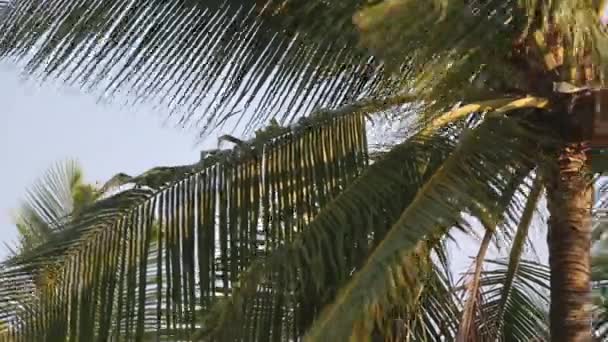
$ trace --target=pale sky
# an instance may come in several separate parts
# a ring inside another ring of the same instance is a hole
[[[86,94],[79,90],[54,83],[42,83],[23,79],[16,65],[2,61],[0,66],[0,261],[6,254],[3,242],[10,243],[16,239],[16,231],[10,220],[10,210],[16,208],[26,189],[48,168],[57,161],[69,158],[76,158],[83,168],[87,182],[104,181],[119,172],[136,175],[152,167],[189,164],[199,160],[199,151],[206,147],[195,144],[197,135],[195,131],[176,128],[163,114],[144,107],[125,108],[117,104],[98,104],[94,95]]]

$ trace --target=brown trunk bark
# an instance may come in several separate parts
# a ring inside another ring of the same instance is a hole
[[[592,187],[586,175],[587,157],[583,143],[568,143],[559,150],[559,166],[547,173],[547,197],[550,216],[548,240],[551,275],[551,295],[550,324],[551,342],[587,342],[592,340],[590,302],[591,286],[590,267]]]

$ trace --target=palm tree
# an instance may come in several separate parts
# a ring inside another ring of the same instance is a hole
[[[42,177],[28,190],[26,198],[14,215],[16,228],[19,234],[19,243],[15,252],[22,253],[32,250],[47,241],[56,229],[61,229],[70,216],[76,216],[88,206],[103,196],[104,192],[111,189],[98,188],[83,182],[83,170],[75,160],[69,160],[59,163],[48,169]]]
[[[533,267],[521,260],[531,216],[544,187],[550,213],[550,335],[552,341],[586,341],[591,339],[590,210],[592,202],[584,123],[593,112],[591,90],[602,86],[606,37],[600,18],[605,4],[590,0],[469,1],[431,0],[339,1],[183,1],[15,1],[0,27],[0,55],[25,59],[27,71],[101,90],[106,97],[125,90],[132,102],[149,101],[164,104],[184,122],[200,124],[203,133],[222,125],[253,127],[274,117],[285,124],[306,113],[315,113],[291,131],[274,125],[251,142],[240,142],[233,152],[211,154],[202,162],[189,168],[163,169],[152,177],[157,187],[142,185],[92,206],[61,233],[31,253],[4,263],[5,294],[30,298],[30,305],[10,309],[10,334],[52,340],[144,336],[147,331],[207,338],[273,340],[304,337],[314,341],[360,339],[371,336],[469,340],[481,336],[535,340],[545,337],[540,321],[542,305],[523,294],[535,292]],[[473,270],[465,285],[466,301],[460,308],[448,272],[445,242],[456,228],[467,231],[473,220],[485,228]],[[363,115],[387,114],[389,119],[408,121],[400,141],[369,163]],[[52,266],[58,271],[57,282],[43,294],[30,295],[22,270],[34,271]],[[496,263],[498,270],[485,272],[482,265],[492,240],[499,236],[514,242],[507,263]],[[152,220],[161,222],[155,241],[150,238]]]

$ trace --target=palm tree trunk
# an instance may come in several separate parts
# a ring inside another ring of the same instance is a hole
[[[592,188],[586,174],[587,159],[584,143],[570,143],[563,146],[559,152],[559,165],[547,174],[547,197],[550,216],[548,240],[549,250],[549,260],[551,271],[551,296],[550,325],[551,341],[587,342],[592,340],[590,302],[591,304],[590,260]]]

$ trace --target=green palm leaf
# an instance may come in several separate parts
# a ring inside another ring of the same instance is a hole
[[[421,182],[435,170],[452,148],[450,144],[441,140],[413,139],[395,149],[371,166],[333,201],[326,204],[301,234],[292,243],[283,245],[254,264],[240,279],[240,286],[227,303],[219,303],[208,316],[214,320],[207,323],[210,331],[201,331],[202,336],[215,335],[227,340],[249,335],[253,332],[236,330],[234,322],[252,315],[263,315],[265,311],[252,313],[247,309],[251,296],[255,298],[266,280],[274,274],[287,274],[286,282],[305,294],[307,298],[321,298],[325,302],[334,296],[338,287],[350,278],[353,270],[361,266],[370,252],[383,238],[392,223],[414,195]],[[427,268],[433,264],[428,261],[431,245],[421,247],[408,258],[408,284],[414,286],[424,273],[435,274]],[[322,305],[307,312],[306,326],[296,328],[301,336]],[[275,331],[269,325],[260,333]],[[264,339],[263,335],[258,335],[257,339]],[[277,297],[286,295],[280,292]],[[273,315],[281,317],[280,312]]]
[[[212,128],[234,116],[234,123],[245,119],[254,124],[264,121],[275,113],[286,113],[276,118],[281,122],[287,122],[315,107],[335,107],[363,96],[385,94],[391,80],[376,73],[377,64],[365,52],[356,48],[356,31],[350,19],[360,1],[348,1],[331,6],[321,1],[182,1],[178,2],[148,1],[123,2],[119,1],[74,1],[58,0],[50,2],[17,1],[0,28],[1,56],[26,58],[28,71],[83,84],[89,89],[96,88],[108,98],[124,89],[134,102],[145,101],[165,106],[181,115],[181,120],[188,121],[193,116],[203,129]],[[289,97],[279,94],[298,94]]]
[[[358,112],[334,116],[327,114],[305,122],[291,133],[283,130],[273,136],[260,131],[260,141],[255,140],[229,153],[211,156],[195,165],[170,169],[159,169],[134,178],[137,186],[94,203],[50,237],[48,242],[2,264],[2,298],[19,298],[19,306],[11,301],[1,308],[5,332],[28,339],[47,340],[107,338],[111,337],[138,338],[152,331],[163,333],[179,332],[181,338],[187,337],[197,326],[196,313],[230,293],[240,273],[256,256],[293,237],[318,209],[320,205],[334,196],[363,169],[367,159],[363,116]],[[45,279],[44,284],[36,284],[36,279]]]
[[[442,0],[423,2],[407,0],[392,0],[369,6],[358,0],[350,0],[330,4],[324,1],[237,1],[130,2],[87,0],[59,0],[47,1],[27,0],[17,2],[0,28],[1,57],[15,56],[27,61],[26,70],[82,84],[89,89],[95,88],[109,97],[124,89],[134,102],[143,101],[166,105],[173,112],[180,112],[183,122],[193,118],[204,131],[228,122],[237,125],[262,122],[278,113],[279,122],[288,122],[315,107],[333,108],[360,98],[379,98],[415,90],[419,100],[431,107],[433,111],[444,110],[458,101],[476,101],[517,89],[523,95],[526,74],[506,59],[514,37],[521,33],[527,23],[515,20],[506,25],[499,20],[519,17],[516,13],[532,11],[538,2],[490,1],[480,6],[487,17],[471,15],[472,7],[464,2]],[[471,82],[472,74],[474,79],[491,75],[494,83],[480,86]],[[385,69],[379,59],[402,68],[399,74]]]
[[[479,324],[487,329],[487,338],[491,338],[492,334],[498,333],[497,339],[507,340],[512,338],[519,340],[546,340],[548,336],[549,281],[550,277],[548,267],[531,261],[521,260],[512,265],[506,260],[488,260],[487,262],[494,267],[484,273],[482,283],[486,300],[484,310],[487,316],[481,318]]]
[[[534,340],[546,337],[547,329],[545,318],[542,314],[546,312],[533,298],[536,294],[528,288],[530,284],[522,283],[524,275],[519,274],[519,268],[532,217],[542,190],[542,181],[537,177],[527,195],[526,203],[521,212],[521,216],[513,222],[518,222],[516,233],[511,242],[512,246],[508,260],[500,263],[500,267],[497,267],[496,261],[476,259],[477,271],[469,287],[474,287],[469,292],[469,298],[466,304],[471,307],[465,312],[467,320],[461,321],[461,341],[480,340],[508,340],[514,338],[518,340]],[[487,261],[492,269],[483,272],[479,264]],[[542,294],[546,296],[548,283],[541,282]],[[482,242],[482,247],[489,245],[484,237],[485,246]],[[542,296],[537,299],[546,301],[546,297]],[[530,312],[538,313],[530,316]],[[480,249],[480,255],[484,249]]]
[[[537,177],[531,189],[521,216],[515,237],[514,237],[508,262],[508,266],[499,300],[495,302],[498,307],[485,308],[486,312],[496,312],[496,319],[493,324],[495,331],[491,336],[499,336],[501,327],[503,323],[503,316],[505,315],[511,299],[511,292],[514,286],[515,280],[518,275],[519,264],[524,250],[525,241],[528,235],[530,225],[532,221],[533,214],[542,191],[542,186],[541,179]],[[539,329],[537,328],[530,331],[534,334],[528,335],[518,335],[522,338],[532,339],[546,331],[546,327]],[[515,327],[510,328],[517,331],[522,331],[523,329]],[[524,317],[519,320],[513,322],[525,322]],[[491,301],[496,298],[489,296],[488,300]],[[510,336],[503,333],[503,336]]]
[[[461,212],[463,208],[469,208],[475,216],[482,218],[492,218],[495,203],[492,199],[504,189],[506,180],[511,178],[509,169],[517,169],[530,162],[530,146],[526,146],[529,139],[512,139],[517,131],[511,122],[495,118],[470,133],[460,147],[419,191],[414,200],[401,215],[381,243],[370,256],[366,264],[341,291],[336,300],[324,313],[306,336],[312,340],[343,339],[349,336],[355,322],[366,318],[368,310],[377,303],[400,299],[392,297],[390,290],[398,280],[387,271],[399,264],[400,256],[415,246],[416,242],[427,234],[434,232],[446,222],[463,222]],[[504,151],[494,143],[505,140]],[[512,143],[505,143],[508,135]],[[366,189],[368,194],[374,192],[370,189]],[[489,189],[487,181],[493,185]],[[432,215],[428,211],[434,208]],[[510,163],[508,167],[502,163]],[[484,168],[478,169],[482,163]]]
[[[234,328],[234,322],[238,320],[249,300],[256,292],[259,286],[269,274],[283,270],[292,276],[291,280],[297,284],[304,279],[314,278],[313,286],[324,287],[336,281],[328,275],[352,274],[351,268],[345,266],[343,251],[352,250],[352,244],[349,239],[356,235],[365,236],[372,228],[375,246],[382,241],[387,241],[388,228],[395,223],[405,208],[410,208],[414,202],[409,203],[424,191],[428,177],[436,177],[436,172],[448,172],[438,167],[443,164],[444,156],[452,150],[452,140],[436,141],[425,138],[426,133],[395,148],[375,163],[344,192],[326,206],[320,212],[303,233],[293,243],[281,247],[258,263],[254,264],[240,280],[240,286],[228,303],[221,303],[210,315],[213,320],[207,323],[211,329],[202,334],[221,334],[228,331],[239,336],[243,333]],[[358,319],[349,320],[352,316],[359,317],[365,312],[371,315],[383,315],[383,311],[377,308],[386,307],[384,300],[376,304],[369,304],[368,310],[349,303],[348,312],[332,321],[329,336],[341,339],[347,338],[352,331],[371,331],[369,321],[364,322],[362,327],[357,324]],[[417,301],[411,300],[414,290],[410,290],[410,296],[394,295],[400,289],[406,289],[420,274],[420,268],[414,260],[420,260],[419,249],[426,250],[418,244],[411,257],[405,248],[399,259],[404,268],[410,270],[401,276],[396,267],[391,273],[401,281],[394,280],[390,295],[385,295],[408,307]],[[491,202],[493,211],[504,212],[493,207],[498,200],[481,195],[488,192],[488,186],[483,183],[459,182],[453,181],[458,185],[467,187],[465,191],[476,195],[467,199],[471,201],[467,206],[474,215],[485,221],[496,221],[488,212],[488,206]],[[435,221],[437,232],[443,232],[453,225],[467,225],[460,215],[462,206],[453,215],[443,218],[439,215],[441,222]],[[444,194],[441,200],[433,196],[433,200],[439,201],[437,205],[428,203],[429,208],[452,208],[454,197]],[[465,163],[468,168],[472,164],[465,161],[460,153],[453,153],[446,162],[460,172],[462,167],[457,161]],[[379,232],[373,222],[375,215],[379,215],[388,226],[381,225]],[[492,145],[501,139],[500,135],[491,137],[491,133],[487,132],[484,138],[493,140]],[[375,293],[366,287],[365,295],[361,295],[360,299],[373,297]],[[451,183],[445,190],[452,194],[460,194]],[[531,151],[528,147],[518,151],[516,155],[525,155]],[[484,172],[475,169],[476,175],[476,179],[483,177]],[[521,169],[524,158],[515,164],[517,171]],[[421,213],[426,220],[431,220],[427,216],[427,209],[422,209]],[[364,262],[354,269],[361,273]],[[386,212],[384,208],[391,208],[395,205],[393,211]],[[497,157],[490,154],[481,156],[492,158]],[[396,201],[404,195],[405,202]],[[397,239],[397,241],[407,244],[407,240]],[[374,278],[382,281],[383,277],[378,275]],[[346,317],[346,324],[338,328]],[[532,159],[527,159],[528,170]],[[349,276],[345,284],[354,279]],[[512,179],[503,172],[505,179]],[[379,247],[375,247],[369,251],[377,251]],[[511,158],[499,159],[503,162]],[[501,190],[504,185],[497,184]],[[461,177],[468,180],[473,177]],[[414,224],[422,221],[410,221]],[[331,334],[339,330],[338,335]],[[423,237],[417,235],[415,240]],[[511,201],[507,197],[506,204]]]
[[[84,183],[82,169],[75,161],[70,160],[58,163],[45,172],[44,176],[39,179],[27,192],[26,198],[15,214],[15,220],[21,239],[19,250],[30,250],[47,239],[56,230],[66,223],[72,215],[77,215],[81,210],[95,201],[102,193],[96,189]]]

